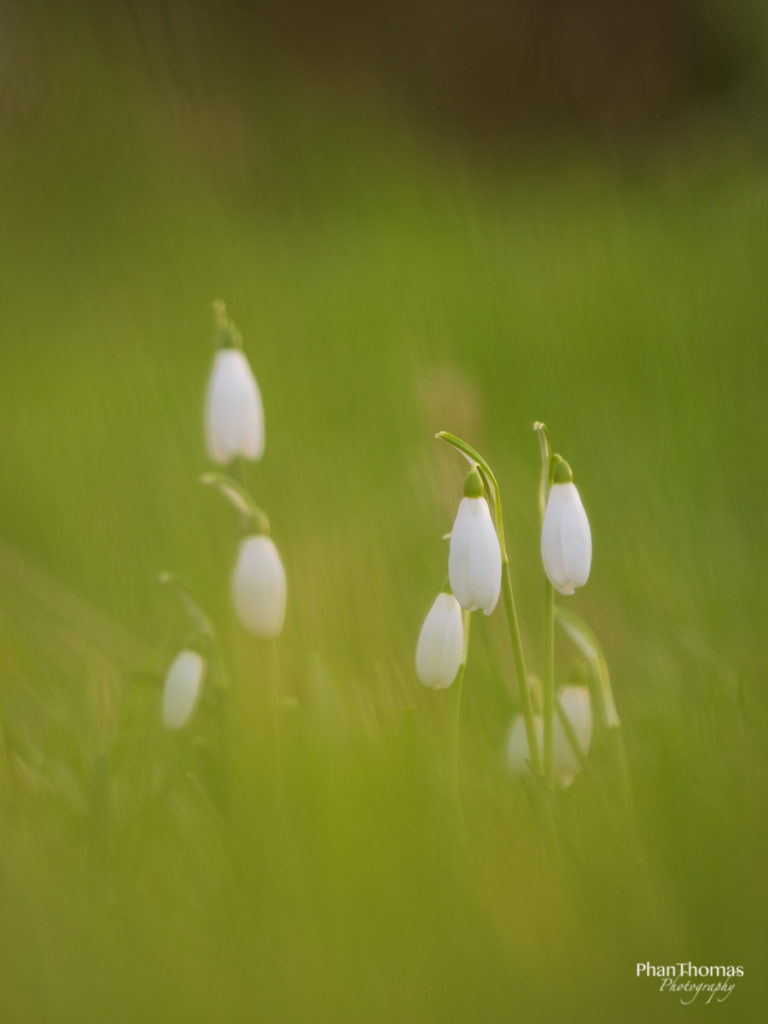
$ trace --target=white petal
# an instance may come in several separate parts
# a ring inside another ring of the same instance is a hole
[[[529,769],[530,749],[527,736],[525,721],[523,715],[517,715],[513,720],[508,736],[506,747],[506,759],[509,772],[514,776],[521,776]],[[535,716],[534,723],[538,745],[541,750],[543,738],[543,719],[539,716]]]
[[[452,589],[462,607],[467,610],[483,609],[486,614],[491,614],[498,600],[501,586],[501,555],[498,541],[487,502],[484,497],[472,498],[464,497],[460,503],[451,537],[449,556],[449,577]]]
[[[241,349],[225,348],[217,352],[207,390],[205,415],[206,439],[209,454],[213,461],[226,464],[238,455],[250,459],[260,459],[264,449],[264,419],[261,395],[247,359]]]
[[[563,508],[563,496],[562,489],[563,485],[556,484],[551,487],[543,522],[541,536],[541,556],[546,575],[554,587],[562,592],[573,592],[569,588],[569,581],[565,571],[562,552],[561,531]]]
[[[470,580],[470,546],[472,522],[471,500],[465,497],[460,502],[453,528],[450,535],[449,558],[449,577],[451,588],[462,608],[472,611],[478,607],[472,600]]]
[[[592,713],[590,696],[588,688],[583,686],[570,685],[562,688],[558,694],[558,701],[570,724],[580,751],[586,756],[590,746],[592,735]],[[556,712],[553,723],[553,756],[556,773],[562,784],[566,785],[581,768],[579,760],[573,750],[560,720],[560,716]]]
[[[246,629],[257,635],[275,637],[281,632],[284,620],[286,604],[286,577],[279,554],[271,538],[263,535],[252,535],[245,538],[241,543],[232,579],[232,600],[237,618]]]
[[[245,410],[243,419],[240,454],[245,458],[254,461],[260,460],[264,454],[265,440],[264,415],[261,394],[256,381],[251,373],[252,393],[245,403]]]
[[[473,511],[473,525],[470,542],[470,575],[473,598],[477,605],[488,615],[494,610],[500,594],[502,565],[500,547],[486,499],[483,497],[471,500],[476,504]]]
[[[416,653],[416,670],[419,680],[426,686],[438,689],[446,688],[454,681],[461,665],[464,638],[461,606],[452,594],[441,593],[436,599],[425,619],[419,637]]]
[[[169,669],[165,682],[162,703],[162,717],[164,726],[170,730],[178,730],[183,728],[192,716],[201,694],[205,671],[205,661],[199,653],[189,650],[184,650],[179,653]]]
[[[591,566],[592,548],[590,526],[578,491],[573,483],[561,485],[564,489],[564,504],[561,522],[561,546],[565,574],[574,587],[581,587],[587,582]]]

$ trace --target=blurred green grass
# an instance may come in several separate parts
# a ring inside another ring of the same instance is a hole
[[[376,1020],[637,1019],[674,1014],[678,1005],[634,977],[636,960],[744,963],[748,974],[724,1008],[736,1019],[752,1019],[765,944],[765,565],[766,312],[768,181],[764,165],[730,137],[696,139],[622,164],[575,153],[472,157],[427,141],[389,114],[364,120],[356,102],[324,104],[294,83],[216,117],[98,66],[78,66],[47,98],[43,115],[10,122],[0,172],[4,249],[0,279],[5,331],[0,393],[3,466],[0,631],[2,982],[3,1020],[165,1019]],[[624,725],[647,855],[647,883],[621,860],[588,780],[579,778],[563,803],[573,855],[561,873],[541,851],[523,793],[503,774],[500,751],[515,696],[511,658],[500,615],[476,624],[467,677],[461,820],[449,801],[444,748],[450,698],[421,691],[411,666],[418,627],[444,577],[447,533],[459,495],[463,465],[431,438],[441,427],[459,432],[489,456],[503,487],[513,576],[531,668],[539,668],[538,454],[532,421],[543,418],[574,469],[592,524],[596,555],[591,583],[571,601],[604,642]],[[249,640],[232,623],[226,591],[237,536],[234,516],[196,482],[205,467],[201,398],[212,355],[209,301],[227,299],[265,395],[267,454],[247,479],[270,515],[290,580],[286,631],[274,647]],[[189,736],[164,736],[158,722],[161,674],[185,635],[182,615],[154,580],[161,568],[176,570],[201,593],[221,628],[233,669],[230,804],[223,819],[211,714],[204,707]]]

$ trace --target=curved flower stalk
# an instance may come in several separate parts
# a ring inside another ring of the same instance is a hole
[[[205,433],[207,450],[213,462],[227,464],[237,457],[255,461],[260,460],[264,452],[265,434],[263,405],[259,388],[247,358],[242,350],[242,341],[239,331],[227,315],[224,303],[217,301],[214,305],[217,351],[207,387],[205,403]]]
[[[490,615],[495,608],[499,598],[501,587],[502,563],[500,547],[484,491],[483,482],[478,471],[474,469],[465,477],[464,492],[450,537],[449,562],[449,576],[451,587],[461,607],[468,611],[482,609],[485,615]]]
[[[567,463],[558,456],[553,456],[553,475],[542,526],[541,539],[541,557],[547,577],[554,588],[563,595],[572,595],[576,588],[586,585],[590,572],[592,553],[592,543],[589,523],[578,490],[574,484],[571,470]]]
[[[444,592],[437,596],[423,623],[418,640],[415,659],[417,676],[424,686],[434,689],[446,689],[455,681],[461,667],[464,649],[464,629],[461,606],[454,595]]]
[[[205,473],[200,478],[201,483],[215,487],[243,515],[244,527],[231,582],[232,601],[236,616],[243,627],[253,634],[268,637],[277,637],[283,629],[287,597],[286,575],[279,553],[271,537],[268,517],[255,503],[248,492],[240,483],[221,473]]]
[[[162,720],[166,729],[174,731],[183,729],[191,719],[199,703],[202,693],[207,667],[205,659],[199,652],[189,649],[184,649],[176,656],[167,673],[164,685],[162,703]]]

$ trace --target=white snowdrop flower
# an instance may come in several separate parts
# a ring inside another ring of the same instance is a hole
[[[470,611],[482,609],[487,616],[494,610],[500,594],[502,565],[500,547],[487,502],[484,496],[482,479],[476,469],[470,472],[465,481],[464,490],[450,538],[449,561],[449,578],[451,587],[461,607]]]
[[[546,575],[555,589],[562,594],[569,595],[587,582],[591,566],[592,546],[589,523],[577,489],[573,483],[571,470],[567,463],[559,457],[555,467],[554,480],[550,492],[544,517],[541,536],[541,555]]]
[[[436,598],[424,621],[418,640],[415,660],[417,676],[424,686],[436,689],[443,689],[449,687],[456,677],[462,661],[464,641],[464,634],[461,607],[453,594],[441,593]]]
[[[251,460],[259,460],[263,456],[265,441],[264,415],[261,394],[247,359],[241,348],[225,347],[217,351],[208,385],[205,406],[205,427],[207,448],[211,459],[216,463],[227,464],[238,456]]]
[[[559,690],[558,701],[570,725],[578,747],[583,755],[587,754],[591,743],[593,723],[590,694],[587,687],[578,685],[568,685]],[[561,785],[568,786],[581,767],[580,763],[567,736],[559,715],[556,712],[553,722],[553,758],[555,773]]]
[[[275,544],[269,536],[261,534],[249,534],[241,542],[232,579],[232,596],[235,613],[241,624],[252,633],[268,637],[277,637],[282,630],[286,606],[286,578],[284,568]]]
[[[511,775],[518,777],[526,773],[529,769],[530,752],[524,716],[519,714],[513,720],[509,732],[506,747],[506,760],[508,769]],[[543,719],[537,714],[534,718],[534,726],[538,745],[541,750],[543,743]]]
[[[196,708],[202,692],[206,666],[204,658],[196,651],[185,649],[179,653],[169,668],[165,682],[162,701],[162,718],[165,728],[171,730],[180,730],[189,722]]]

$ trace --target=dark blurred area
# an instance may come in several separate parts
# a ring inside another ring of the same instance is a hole
[[[29,87],[44,72],[36,58],[40,42],[75,57],[83,47],[115,61],[140,59],[147,74],[169,81],[196,102],[209,90],[259,89],[277,72],[277,79],[304,74],[319,88],[330,86],[352,95],[369,95],[439,132],[500,143],[523,136],[606,135],[620,140],[635,134],[671,130],[694,113],[740,113],[753,122],[764,101],[768,6],[755,0],[724,4],[708,0],[474,0],[391,0],[385,3],[348,3],[343,0],[287,0],[279,3],[193,0],[124,0],[113,5],[93,3],[6,6],[0,14],[3,106],[25,78]]]
[[[621,130],[665,121],[698,104],[728,95],[751,73],[760,56],[748,17],[734,6],[687,0],[480,0],[473,2],[422,0],[353,5],[338,0],[320,5],[309,0],[292,0],[284,5],[251,5],[245,17],[250,31],[265,23],[276,38],[307,64],[356,78],[374,77],[402,101],[437,123],[501,133],[520,126],[536,132],[548,126],[588,126]]]

